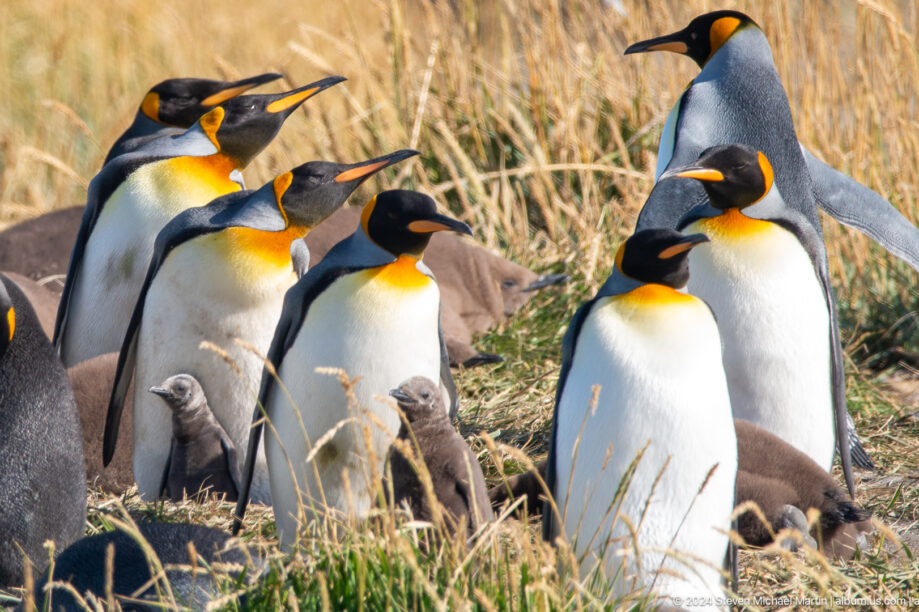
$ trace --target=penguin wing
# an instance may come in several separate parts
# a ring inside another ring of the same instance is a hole
[[[794,234],[807,252],[811,260],[821,286],[828,309],[831,358],[831,383],[838,454],[841,460],[843,471],[849,492],[854,497],[854,482],[852,472],[850,444],[844,443],[849,440],[848,423],[849,417],[846,404],[845,377],[837,309],[826,263],[825,246],[821,237],[801,214],[786,208],[773,217],[765,220],[775,222]]]
[[[79,279],[79,274],[86,245],[106,203],[118,187],[126,180],[129,175],[142,166],[166,158],[162,156],[147,156],[140,154],[128,154],[117,158],[105,166],[93,179],[89,185],[85,209],[72,252],[56,319],[52,343],[56,351],[60,352],[62,340],[68,319],[70,303],[74,288]]]
[[[254,475],[255,461],[264,426],[263,415],[270,420],[269,401],[279,369],[287,352],[295,341],[312,302],[334,282],[342,276],[368,268],[381,266],[395,261],[396,257],[376,245],[360,229],[340,242],[328,252],[321,262],[308,271],[285,295],[281,315],[267,355],[267,364],[263,371],[259,391],[258,401],[254,409],[240,495],[238,499],[232,530],[233,535],[238,534],[246,509]]]
[[[572,364],[577,342],[581,329],[597,299],[604,296],[599,295],[580,307],[573,316],[563,339],[562,350],[562,362],[557,387],[555,402],[555,408],[550,439],[550,445],[547,460],[545,479],[548,491],[555,497],[556,493],[555,489],[557,476],[555,464],[557,431],[560,415],[558,409],[560,399],[564,390],[565,383]],[[556,516],[555,499],[548,499],[544,504],[542,515],[543,519],[543,539],[551,543],[560,532],[557,520],[562,517]]]
[[[107,465],[114,453],[121,416],[128,389],[133,376],[136,363],[137,340],[142,322],[146,296],[159,270],[173,249],[197,237],[232,227],[246,226],[261,229],[277,229],[280,212],[274,212],[274,218],[259,196],[260,191],[227,194],[202,207],[186,210],[170,221],[157,236],[154,245],[154,252],[128,326],[119,356],[105,425],[103,445],[103,461]],[[284,224],[281,218],[279,229],[283,229]]]
[[[233,494],[237,500],[241,489],[242,480],[238,464],[238,455],[235,446],[228,436],[221,427],[220,440],[221,447],[224,453],[226,464],[226,468],[234,489]]]
[[[802,146],[801,148],[814,184],[814,192],[818,205],[838,221],[864,233],[891,253],[919,272],[919,230],[890,203],[879,194],[821,161]]]

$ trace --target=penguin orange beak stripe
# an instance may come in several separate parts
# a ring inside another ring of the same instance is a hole
[[[675,176],[682,178],[693,178],[698,180],[714,182],[719,182],[724,180],[724,176],[720,171],[708,168],[697,168],[695,169],[690,169],[676,173]]]
[[[624,52],[625,55],[655,51],[668,51],[681,54],[687,54],[689,50],[688,44],[682,39],[684,35],[683,30],[672,34],[658,37],[632,44]]]
[[[257,83],[250,83],[248,84],[240,85],[226,89],[211,95],[201,101],[202,106],[214,106],[222,103],[247,91],[257,85]]]
[[[678,41],[671,41],[649,46],[644,51],[667,51],[685,55],[688,51],[688,46],[686,43]]]
[[[658,255],[658,259],[668,259],[691,249],[699,244],[709,241],[708,237],[703,234],[693,234],[686,237],[678,243],[664,249]]]
[[[417,220],[410,222],[406,227],[411,231],[415,233],[429,233],[441,231],[452,231],[472,235],[472,231],[467,224],[442,215],[437,215],[438,218]]]
[[[390,160],[383,160],[363,166],[347,170],[337,175],[334,179],[335,182],[340,183],[347,182],[370,175],[386,166],[390,164]]]
[[[271,113],[276,113],[284,111],[302,102],[321,90],[319,86],[295,93],[275,101],[266,106],[266,110]]]

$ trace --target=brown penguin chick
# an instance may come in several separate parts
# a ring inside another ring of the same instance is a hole
[[[46,336],[50,339],[52,338],[58,306],[61,295],[52,291],[35,281],[21,274],[14,272],[6,271],[2,273],[10,280],[17,284],[30,303]]]
[[[416,376],[405,381],[396,389],[390,391],[405,416],[398,435],[399,439],[412,448],[418,458],[424,462],[431,477],[435,496],[443,509],[446,526],[452,531],[465,524],[474,532],[482,524],[494,519],[482,471],[474,454],[450,422],[443,404],[443,398],[437,385],[425,377]],[[415,468],[394,444],[389,453],[394,505],[398,506],[407,501],[415,519],[430,521],[433,517],[428,497]]]
[[[19,223],[0,232],[0,269],[16,272],[31,279],[36,280],[55,275],[61,275],[61,281],[50,283],[45,286],[54,293],[59,294],[63,291],[63,276],[67,271],[71,254],[82,219],[84,207],[78,206],[54,211]]]
[[[107,467],[103,465],[102,446],[104,426],[117,365],[118,352],[98,356],[75,365],[67,370],[72,385],[81,423],[87,481],[108,493],[121,495],[134,484],[133,463],[133,428],[132,415],[133,381],[128,393],[128,398],[119,429],[120,444],[116,449],[112,460]]]
[[[806,513],[809,508],[820,510],[819,533],[812,534],[821,545],[821,552],[842,559],[852,558],[856,544],[863,539],[862,533],[870,531],[870,513],[856,505],[835,482],[832,477],[812,460],[780,438],[746,421],[735,419],[738,447],[738,471],[736,504],[754,500],[762,509],[775,530],[780,527],[785,506],[792,506]],[[761,523],[748,512],[738,518],[740,533],[749,544],[762,545],[769,542],[763,539],[764,531],[758,527],[747,530],[745,526]]]
[[[203,389],[195,378],[187,374],[179,374],[170,377],[158,386],[151,387],[149,391],[162,397],[172,411],[173,437],[169,460],[164,471],[163,489],[170,500],[181,501],[187,496],[196,497],[202,492],[219,495],[224,493],[227,501],[237,501],[241,481],[235,446],[215,417],[208,404]]]
[[[433,234],[425,253],[424,262],[432,271],[437,279],[441,295],[443,330],[451,365],[470,367],[477,365],[502,361],[501,356],[479,352],[471,344],[473,334],[487,331],[513,314],[530,299],[534,291],[547,286],[567,282],[566,275],[539,275],[526,268],[451,234],[444,233]],[[351,234],[359,226],[361,209],[350,207],[340,209],[309,233],[305,240],[310,250],[310,266],[316,265],[334,245]]]
[[[518,516],[525,514],[532,516],[542,512],[542,502],[541,497],[545,499],[545,490],[541,484],[544,480],[547,466],[547,459],[543,459],[526,472],[509,477],[487,491],[493,510],[497,513],[507,500],[514,501],[522,497],[526,499],[518,508],[516,512]]]

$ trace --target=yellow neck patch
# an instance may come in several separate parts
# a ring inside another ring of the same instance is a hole
[[[775,226],[771,222],[751,218],[743,214],[739,209],[732,208],[715,217],[701,219],[690,226],[698,226],[701,232],[706,234],[709,238],[715,240],[719,238],[748,238],[770,230]]]
[[[179,181],[189,180],[202,187],[213,190],[217,196],[237,191],[241,189],[239,184],[229,178],[230,173],[239,167],[237,161],[227,156],[218,153],[208,156],[199,157],[191,156],[185,156],[173,158],[166,161],[170,168],[174,172],[173,177],[180,177]]]
[[[225,110],[221,107],[216,107],[204,115],[199,120],[199,124],[204,132],[212,143],[220,151],[221,147],[216,134],[225,116]]]
[[[713,23],[710,30],[710,49],[709,60],[734,33],[742,22],[737,17],[722,17]]]
[[[9,330],[9,336],[8,340],[12,340],[14,335],[15,325],[15,312],[13,307],[10,307],[7,313],[7,322]]]
[[[308,228],[301,226],[291,226],[284,230],[275,232],[266,231],[245,227],[234,227],[226,230],[227,246],[230,251],[232,259],[241,256],[248,260],[280,268],[291,267],[290,245],[296,239],[303,238],[308,232]]]
[[[370,270],[371,278],[388,284],[401,289],[410,289],[421,288],[434,281],[419,270],[417,266],[419,259],[408,255],[400,255],[395,262]]]
[[[159,95],[154,92],[148,92],[142,101],[141,108],[142,113],[152,120],[159,122],[158,112],[159,100]]]
[[[691,302],[697,299],[692,296],[678,291],[668,286],[654,283],[648,283],[613,298],[624,305],[634,306],[638,307],[642,306],[665,305]]]

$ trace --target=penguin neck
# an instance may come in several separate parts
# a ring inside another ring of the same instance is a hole
[[[156,134],[159,132],[173,129],[172,126],[156,121],[150,118],[140,110],[138,110],[130,127],[124,133],[118,142],[128,138],[142,137]]]
[[[616,266],[610,275],[598,291],[597,297],[605,297],[619,295],[627,293],[644,285],[645,283],[627,276]]]
[[[724,74],[740,69],[747,71],[751,65],[769,66],[774,73],[775,69],[770,46],[763,32],[757,27],[751,25],[740,29],[715,52],[702,68],[699,74],[692,82],[697,83],[717,80],[723,78]],[[738,74],[735,78],[742,79],[744,75]]]
[[[173,412],[173,435],[180,444],[187,444],[197,438],[201,431],[207,424],[207,420],[203,414],[206,407],[206,403],[200,403],[189,410],[181,410]]]

